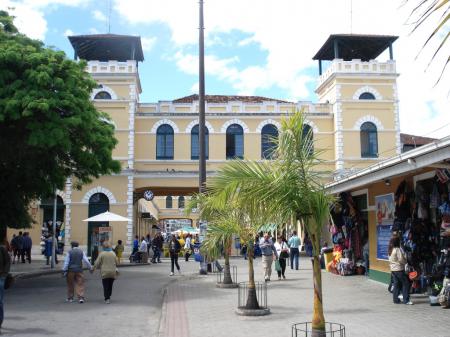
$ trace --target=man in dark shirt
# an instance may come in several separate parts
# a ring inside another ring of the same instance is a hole
[[[28,232],[24,232],[23,237],[23,246],[22,263],[25,263],[25,256],[29,263],[31,263],[31,257],[32,241],[31,237],[30,237]]]

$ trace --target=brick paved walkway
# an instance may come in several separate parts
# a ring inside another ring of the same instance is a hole
[[[312,309],[312,280],[310,262],[302,258],[300,271],[287,270],[285,281],[274,280],[269,284],[268,295],[268,303],[272,313],[268,316],[256,318],[238,316],[233,312],[237,305],[237,289],[219,289],[215,287],[216,275],[202,276],[191,279],[181,279],[169,287],[165,310],[166,322],[173,322],[179,325],[177,335],[168,327],[162,331],[161,337],[184,336],[198,337],[202,336],[215,337],[291,336],[291,325],[296,322],[310,321]],[[325,317],[327,321],[343,323],[347,329],[347,337],[422,337],[427,336],[450,337],[450,310],[430,306],[426,295],[412,295],[415,306],[393,305],[391,294],[387,292],[385,285],[369,280],[361,276],[342,277],[323,272]],[[238,266],[239,281],[246,281],[246,265],[242,259],[231,261]],[[260,260],[256,261],[255,268],[255,277],[262,282],[262,269]],[[183,327],[189,327],[187,332],[183,331]]]

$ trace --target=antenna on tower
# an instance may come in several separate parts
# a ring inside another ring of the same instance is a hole
[[[353,32],[352,30],[353,20],[353,0],[350,0],[350,34],[354,33]]]
[[[111,0],[108,0],[108,34],[110,34],[111,30],[111,15],[112,11],[111,4]]]

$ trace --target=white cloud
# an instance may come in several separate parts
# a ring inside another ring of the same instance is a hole
[[[98,10],[94,10],[92,13],[94,18],[99,21],[102,22],[107,22],[108,20],[108,18],[103,14],[104,13]]]
[[[47,29],[47,23],[44,12],[61,5],[75,7],[84,6],[92,0],[26,0],[20,1],[4,0],[0,0],[0,9],[6,9],[10,14],[16,17],[15,21],[14,21],[20,32],[32,38],[37,39],[44,40]]]
[[[97,29],[93,27],[89,29],[89,32],[92,34],[99,34],[99,33],[98,29]]]
[[[401,131],[419,134],[428,133],[449,121],[448,112],[449,101],[448,92],[450,85],[450,69],[437,88],[433,87],[442,67],[434,65],[424,74],[424,70],[433,50],[433,44],[415,61],[416,56],[431,29],[429,23],[424,24],[423,28],[410,35],[412,27],[405,24],[411,10],[412,2],[402,6],[403,0],[363,0],[353,1],[353,21],[350,20],[350,1],[321,0],[313,1],[283,0],[210,0],[205,3],[205,31],[206,45],[218,33],[223,34],[239,32],[250,36],[237,43],[237,47],[247,45],[251,43],[259,45],[260,49],[267,54],[266,62],[239,68],[237,62],[209,54],[206,61],[206,72],[227,81],[240,93],[253,93],[257,89],[277,86],[286,90],[286,95],[298,99],[308,97],[307,82],[314,80],[304,73],[317,65],[310,59],[330,34],[343,33],[358,33],[399,35],[400,39],[394,45],[394,55],[401,75],[398,80],[400,96]],[[175,59],[178,67],[187,74],[195,74],[197,67],[194,56],[182,52],[186,46],[196,45],[198,38],[198,5],[196,1],[178,0],[115,0],[115,9],[127,20],[132,23],[162,23],[168,26],[171,32],[172,43],[181,51]],[[442,64],[444,56],[450,55],[447,48],[437,60],[436,64]],[[445,132],[432,134],[430,136],[442,136]]]
[[[150,51],[156,43],[157,39],[156,37],[141,37],[141,39],[142,47],[144,51]]]
[[[197,93],[198,95],[199,89],[199,82],[197,82],[193,84],[190,89],[191,93],[195,93],[193,94]]]
[[[70,29],[66,29],[64,33],[65,38],[66,37],[75,35],[75,33]]]
[[[16,16],[14,23],[18,27],[19,31],[31,38],[43,40],[47,31],[47,23],[41,10],[31,7],[22,3],[6,0],[0,0],[0,9],[6,9],[10,15]]]

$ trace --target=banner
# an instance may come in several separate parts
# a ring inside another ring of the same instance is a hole
[[[381,195],[375,197],[376,211],[377,231],[377,259],[387,260],[389,259],[388,250],[394,218],[395,209],[394,194],[390,192],[390,194]]]

